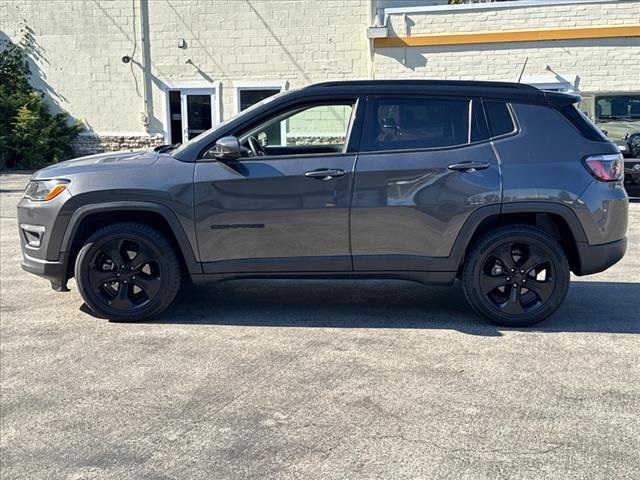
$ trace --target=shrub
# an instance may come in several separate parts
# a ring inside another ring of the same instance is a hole
[[[28,169],[37,168],[69,158],[72,152],[71,142],[82,129],[78,122],[72,123],[68,115],[63,113],[55,114],[50,113],[48,106],[44,100],[42,92],[36,90],[28,83],[31,74],[24,49],[10,41],[3,41],[0,45],[0,168],[23,168]]]

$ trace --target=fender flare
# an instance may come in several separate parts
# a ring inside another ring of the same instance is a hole
[[[587,238],[583,227],[574,211],[566,205],[548,202],[526,201],[498,204],[481,207],[471,213],[463,225],[448,256],[441,268],[456,271],[464,260],[465,253],[470,245],[471,240],[477,232],[480,224],[494,216],[499,222],[505,214],[551,214],[559,216],[567,223],[576,243],[576,254],[581,265],[583,261],[581,253],[582,245],[587,245]]]
[[[569,227],[576,242],[587,243],[587,238],[583,227],[574,211],[568,206],[563,204],[547,202],[527,201],[523,202],[503,203],[501,214],[522,213],[545,213],[557,215],[563,219]]]
[[[71,248],[79,227],[83,220],[89,216],[98,213],[124,211],[138,211],[153,212],[162,216],[168,224],[177,241],[187,267],[190,274],[197,274],[202,273],[202,268],[195,256],[193,248],[190,243],[182,225],[172,210],[168,207],[162,204],[152,202],[132,201],[118,201],[114,202],[108,202],[86,205],[79,208],[73,213],[65,231],[60,247],[60,252],[70,252]]]

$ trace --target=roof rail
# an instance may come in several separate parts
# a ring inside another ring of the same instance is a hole
[[[522,90],[537,91],[537,88],[527,84],[510,82],[490,81],[456,80],[433,80],[358,80],[332,81],[313,84],[304,87],[308,89],[343,86],[389,86],[393,85],[422,86],[440,86],[463,87],[500,88],[505,88]]]

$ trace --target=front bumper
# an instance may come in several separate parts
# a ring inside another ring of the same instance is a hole
[[[49,280],[53,289],[57,291],[69,291],[66,285],[67,279],[68,253],[64,252],[60,253],[58,261],[49,261],[29,256],[26,252],[23,252],[23,260],[21,265],[23,270],[34,274]]]
[[[636,174],[636,175],[640,174],[640,158],[624,158],[624,171],[625,175]]]
[[[584,242],[577,242],[579,256],[580,270],[573,272],[580,276],[592,274],[604,271],[622,259],[625,254],[627,245],[626,237],[619,240],[603,244],[595,245],[590,245]]]
[[[70,204],[71,196],[66,189],[59,196],[48,202],[34,202],[26,198],[21,199],[17,206],[17,213],[19,233],[23,257],[22,266],[23,270],[45,278],[50,281],[54,290],[61,291],[66,291],[66,283],[69,276],[68,265],[69,253],[60,251],[61,242],[69,216],[66,206]],[[29,244],[34,237],[29,236],[30,226],[42,228],[38,244]]]

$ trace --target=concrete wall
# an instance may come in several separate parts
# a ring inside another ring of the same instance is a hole
[[[530,42],[524,42],[389,48],[377,48],[375,52],[374,69],[376,78],[433,78],[516,81],[527,57],[528,61],[523,80],[529,77],[545,77],[550,81],[554,81],[554,74],[544,69],[547,64],[558,74],[578,75],[577,91],[640,90],[640,37]],[[524,8],[501,8],[470,10],[452,8],[446,11],[389,15],[391,36],[409,36],[518,30],[624,25],[638,25],[640,21],[640,1],[626,1],[577,4],[531,6]]]

